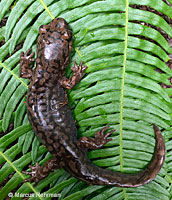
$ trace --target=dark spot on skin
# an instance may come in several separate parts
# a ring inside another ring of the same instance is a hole
[[[39,84],[42,85],[44,84],[45,80],[45,78],[43,78],[39,80]]]
[[[50,78],[50,74],[46,72],[44,74],[45,79],[49,79]]]
[[[50,73],[53,71],[52,67],[50,67],[46,70]]]
[[[47,140],[48,144],[52,144],[53,142],[53,140],[49,138],[47,138]]]
[[[48,149],[51,153],[53,151],[53,147],[52,146],[48,146]]]
[[[39,92],[41,92],[45,91],[45,87],[40,87],[36,90]]]

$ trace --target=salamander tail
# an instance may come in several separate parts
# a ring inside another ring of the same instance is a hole
[[[92,180],[89,179],[87,182],[90,184],[105,185],[110,185],[118,187],[138,187],[148,183],[154,179],[160,170],[164,162],[165,158],[165,145],[162,134],[161,133],[158,127],[154,123],[154,129],[156,140],[156,145],[154,155],[151,161],[147,167],[144,170],[134,174],[130,174],[122,173],[100,168],[92,164],[89,167],[88,171],[90,171],[91,169],[92,175]]]

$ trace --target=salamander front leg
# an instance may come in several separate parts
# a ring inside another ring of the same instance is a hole
[[[74,72],[71,78],[69,79],[68,79],[65,77],[63,77],[60,81],[60,83],[64,88],[71,89],[81,80],[84,72],[87,67],[88,66],[82,66],[83,64],[83,62],[80,62],[80,64],[78,67],[75,61],[74,63],[74,67],[73,67],[70,69]]]
[[[34,181],[35,182],[34,186],[36,186],[38,182],[48,176],[50,172],[51,172],[59,168],[57,164],[57,160],[54,158],[50,159],[52,160],[47,161],[44,165],[40,166],[38,165],[40,164],[36,163],[36,166],[28,166],[30,167],[32,171],[31,172],[23,171],[22,173],[29,175],[31,175],[31,177],[27,179],[26,179],[22,182],[27,182],[31,181],[30,182]]]
[[[112,138],[108,139],[107,137],[111,135],[115,130],[111,130],[111,131],[105,134],[104,133],[104,132],[111,127],[107,126],[105,127],[100,130],[95,134],[95,138],[81,137],[78,141],[78,145],[86,149],[98,149],[105,145],[107,143],[112,140]]]
[[[31,68],[30,67],[31,61],[32,63],[35,59],[33,58],[34,54],[34,52],[32,52],[29,56],[29,52],[32,50],[31,49],[27,50],[25,54],[23,53],[25,52],[21,52],[20,61],[20,77],[25,78],[30,78],[32,77],[32,73],[33,73]]]

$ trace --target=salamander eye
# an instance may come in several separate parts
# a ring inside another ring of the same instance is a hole
[[[71,31],[68,30],[64,32],[62,38],[65,39],[71,39],[72,37],[72,35]]]
[[[45,34],[47,32],[45,27],[43,26],[45,25],[41,25],[39,29],[40,34]]]

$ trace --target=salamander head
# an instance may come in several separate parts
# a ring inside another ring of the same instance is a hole
[[[65,40],[71,40],[72,38],[72,33],[71,29],[67,23],[63,18],[54,18],[52,22],[47,25],[41,25],[39,29],[40,36],[41,34],[45,40],[48,33],[50,34],[54,32],[58,32],[60,34],[56,37],[61,38]]]
[[[60,67],[62,71],[64,70],[69,62],[69,55],[72,49],[72,31],[68,24],[67,23],[63,18],[54,18],[52,22],[47,25],[44,25],[40,26],[39,31],[40,34],[37,43],[37,47],[38,51],[44,60],[53,63],[58,63],[58,67]]]

